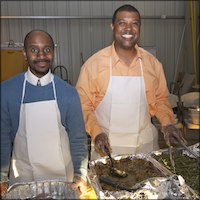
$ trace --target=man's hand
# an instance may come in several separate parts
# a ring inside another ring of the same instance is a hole
[[[181,140],[181,142],[187,144],[186,140],[184,139],[180,130],[173,125],[172,124],[168,124],[170,125],[167,125],[163,127],[162,128],[161,130],[164,135],[164,138],[166,143],[169,147],[175,145],[179,144]]]
[[[1,199],[6,195],[7,191],[7,190],[9,186],[8,182],[1,182],[0,185],[0,199]]]
[[[101,133],[95,137],[94,142],[94,146],[96,151],[102,156],[107,156],[107,154],[105,150],[106,148],[109,149],[110,152],[112,152],[109,142],[109,141],[108,137],[106,133]]]
[[[75,176],[72,184],[72,188],[77,188],[78,192],[79,190],[80,195],[85,194],[87,191],[88,186],[87,181],[86,181],[80,177],[76,176]]]

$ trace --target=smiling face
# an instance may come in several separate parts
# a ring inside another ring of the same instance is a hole
[[[52,66],[53,64],[54,52],[54,48],[52,39],[49,36],[49,35],[44,32],[40,31],[34,31],[30,33],[25,40],[25,47],[24,54],[25,58],[27,61],[30,68],[30,71],[35,75],[40,78],[46,74],[47,74],[49,70]]]
[[[140,17],[138,13],[137,12],[129,11],[118,11],[116,15],[116,17],[114,21],[111,25],[111,27],[113,31],[113,35],[115,42],[115,47],[119,49],[129,50],[133,50],[135,48],[135,44],[138,42],[140,34]]]

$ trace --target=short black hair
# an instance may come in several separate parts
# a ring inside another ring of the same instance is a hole
[[[112,18],[112,21],[113,25],[116,19],[116,16],[118,12],[123,11],[134,12],[138,13],[140,21],[141,19],[141,17],[139,11],[133,6],[129,4],[124,4],[126,5],[123,5],[115,10],[115,11]]]
[[[39,29],[33,29],[35,30],[30,30],[32,31],[28,32],[24,39],[24,48],[26,49],[27,44],[29,36],[33,33],[36,32],[42,32],[46,34],[50,39],[52,43],[53,48],[54,50],[54,43],[53,39],[49,33],[43,30]]]

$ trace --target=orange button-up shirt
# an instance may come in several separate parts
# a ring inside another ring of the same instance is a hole
[[[86,61],[82,67],[76,87],[79,94],[83,112],[86,128],[87,133],[91,136],[92,140],[100,133],[103,132],[95,117],[94,110],[102,100],[107,90],[108,85],[110,77],[110,56],[112,59],[112,76],[136,76],[141,75],[141,71],[139,59],[140,57],[142,60],[143,74],[145,83],[146,93],[148,104],[149,113],[151,117],[156,116],[162,126],[174,123],[174,115],[170,104],[168,98],[169,92],[167,86],[165,77],[162,65],[155,57],[142,48],[136,46],[137,53],[130,66],[127,66],[118,56],[115,50],[114,43],[112,45],[105,48],[99,51],[93,55]]]

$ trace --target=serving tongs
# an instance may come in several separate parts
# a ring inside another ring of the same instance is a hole
[[[117,190],[119,189],[120,190],[125,190],[129,192],[135,192],[138,188],[139,190],[139,187],[135,188],[129,188],[125,187],[122,185],[121,185],[119,181],[114,181],[106,177],[99,177],[99,181],[110,186],[111,186]]]
[[[185,144],[183,140],[182,140],[178,137],[177,139],[180,145],[185,149],[192,155],[197,159],[198,163],[200,163],[200,159],[199,155]],[[172,155],[172,150],[173,146],[170,146],[169,149],[169,156],[171,165],[173,169],[174,173],[176,173],[175,167],[175,163]]]
[[[178,141],[180,145],[184,148],[195,157],[198,161],[199,163],[200,159],[200,158],[198,154],[190,148],[179,138],[178,137]]]
[[[175,167],[175,163],[172,155],[172,150],[173,146],[170,146],[169,149],[169,156],[171,165],[173,168],[174,173],[176,173]]]

